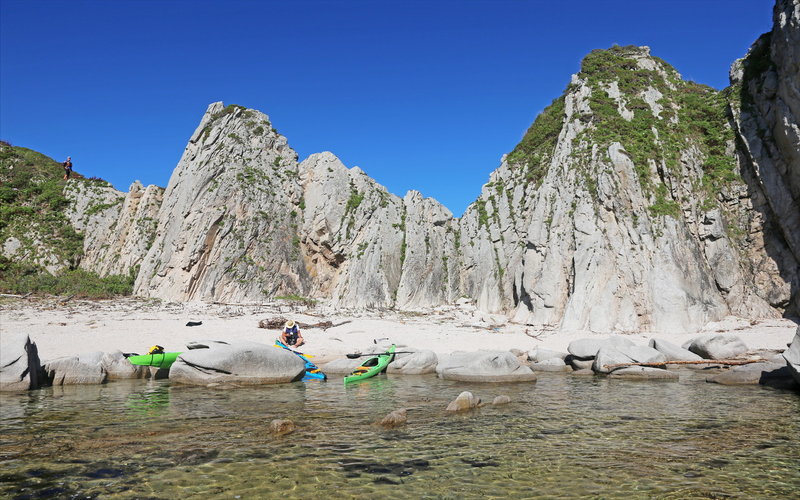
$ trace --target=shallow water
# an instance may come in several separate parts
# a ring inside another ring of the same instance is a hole
[[[705,383],[703,372],[685,371],[680,382],[630,381],[543,373],[536,384],[479,384],[444,381],[432,376],[383,376],[344,387],[341,379],[273,386],[210,389],[172,385],[167,381],[122,381],[99,386],[58,387],[22,394],[0,394],[0,498],[364,498],[536,498],[797,498],[800,491],[800,396],[794,392],[755,387],[731,387]],[[511,397],[512,404],[452,415],[443,408],[464,389],[489,402],[500,393]],[[408,424],[393,431],[371,425],[390,411],[408,407]],[[277,418],[290,418],[299,426],[295,433],[280,438],[269,434],[269,422]]]

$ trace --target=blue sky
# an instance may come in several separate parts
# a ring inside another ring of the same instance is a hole
[[[357,165],[396,195],[413,188],[444,203],[458,217],[475,198],[504,153],[511,151],[540,111],[562,93],[586,52],[616,44],[650,45],[652,53],[672,64],[684,77],[718,88],[726,87],[730,62],[743,55],[757,36],[771,28],[772,0],[520,1],[516,0],[408,1],[207,1],[203,0],[81,1],[0,0],[0,139],[45,153],[59,161],[71,154],[77,172],[106,179],[123,191],[135,180],[165,186],[189,138],[209,103],[220,100],[264,111],[302,159],[315,152],[332,151],[349,167]]]

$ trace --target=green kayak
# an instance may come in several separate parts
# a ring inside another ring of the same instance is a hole
[[[347,383],[366,379],[374,376],[384,371],[393,358],[395,349],[395,345],[393,343],[390,348],[384,353],[367,358],[364,362],[351,373],[348,376],[344,377],[344,383]]]
[[[134,365],[152,366],[167,369],[173,364],[181,352],[166,352],[164,353],[129,356],[127,359]]]

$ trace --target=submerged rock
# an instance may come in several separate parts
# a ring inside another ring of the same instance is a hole
[[[511,353],[507,351],[487,351],[469,352],[457,351],[441,358],[436,370],[439,377],[445,379],[472,382],[511,382],[536,381],[536,376],[531,369],[525,366]]]
[[[679,376],[677,373],[658,368],[637,366],[631,366],[633,367],[622,368],[614,371],[607,376],[613,378],[618,378],[642,380],[650,379],[657,380],[678,380]]]
[[[28,334],[4,332],[0,336],[0,391],[21,391],[39,388],[42,382],[40,378],[41,367],[36,344],[32,342]]]
[[[407,420],[407,409],[399,409],[391,412],[384,417],[384,418],[377,422],[378,425],[388,428],[392,428],[400,426],[406,424]]]
[[[296,427],[293,421],[288,419],[273,419],[270,424],[270,432],[274,434],[279,436],[289,434],[295,431]]]
[[[464,391],[454,400],[447,406],[446,410],[454,412],[467,410],[478,407],[481,402],[481,398],[474,396],[470,391]]]

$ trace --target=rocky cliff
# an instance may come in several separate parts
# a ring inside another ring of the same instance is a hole
[[[589,53],[561,96],[542,112],[513,151],[504,156],[477,199],[458,220],[441,204],[412,190],[402,198],[389,193],[358,167],[347,168],[330,152],[315,154],[301,162],[264,113],[234,105],[211,104],[194,133],[165,191],[135,183],[127,195],[102,186],[68,185],[69,219],[85,236],[82,266],[103,273],[137,272],[136,294],[172,300],[248,302],[295,295],[327,298],[336,306],[417,309],[451,303],[463,296],[473,298],[483,311],[506,314],[517,322],[566,330],[687,332],[730,314],[753,318],[797,313],[800,258],[800,152],[798,79],[800,35],[798,0],[778,0],[775,9],[775,24],[731,70],[732,87],[720,91],[682,79],[676,70],[643,47],[614,47]]]
[[[774,261],[754,262],[764,239],[764,228],[752,206],[734,154],[735,143],[724,95],[711,88],[682,80],[672,67],[651,55],[647,47],[616,47],[587,55],[564,95],[540,115],[519,145],[505,159],[461,221],[462,240],[471,242],[465,251],[465,260],[477,263],[466,278],[466,294],[477,298],[484,309],[514,310],[515,321],[566,329],[686,331],[730,314],[752,317],[770,316],[786,301],[785,284]]]
[[[780,278],[772,273],[758,273],[759,281],[774,279],[772,302],[779,307],[784,307],[800,315],[800,190],[800,3],[796,0],[778,0],[773,11],[773,30],[761,36],[743,58],[733,63],[731,70],[730,103],[737,134],[737,155],[748,186],[748,194],[759,222],[765,229],[759,245],[759,251],[749,254],[749,260],[757,267],[769,266],[779,271]]]

